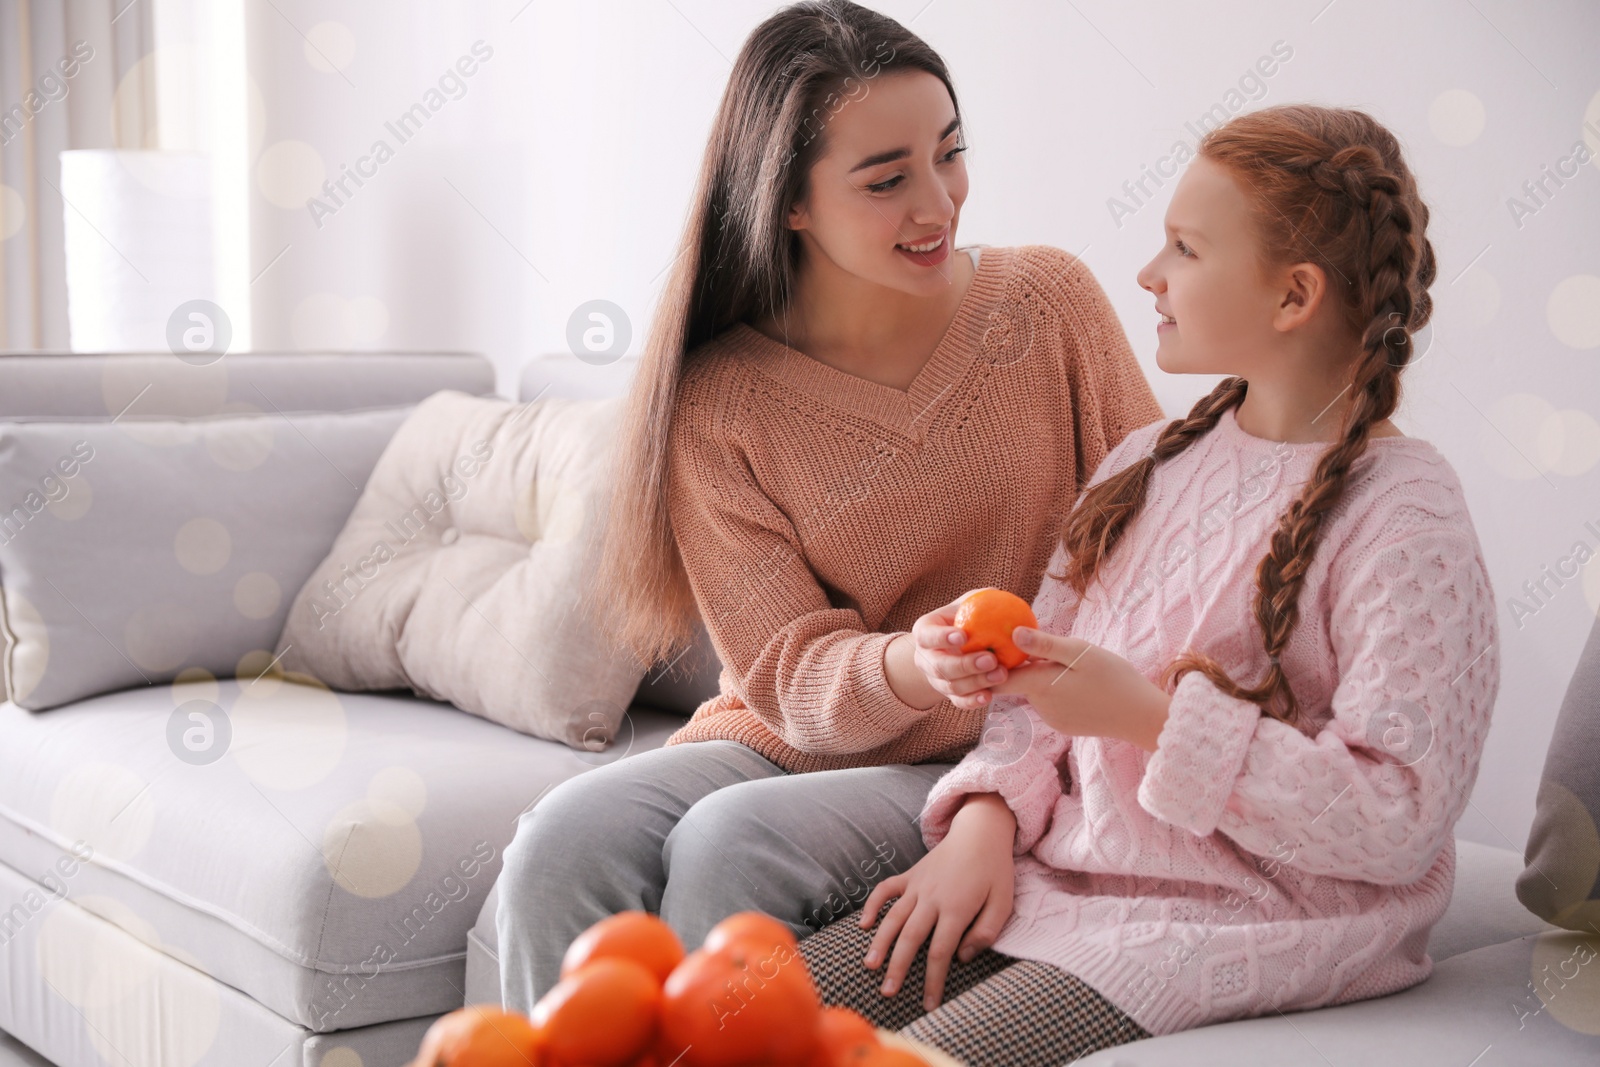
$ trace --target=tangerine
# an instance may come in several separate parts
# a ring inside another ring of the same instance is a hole
[[[815,987],[799,953],[780,943],[773,951],[763,951],[758,940],[734,940],[719,949],[702,948],[690,953],[669,978],[663,990],[662,1032],[667,1048],[684,1049],[683,1067],[742,1067],[757,1063],[780,1067],[797,1067],[806,1063],[815,1049],[821,1007]]]
[[[762,912],[746,911],[732,915],[715,925],[707,934],[702,947],[709,951],[718,951],[737,942],[748,942],[764,954],[770,954],[783,945],[792,952],[798,951],[798,941],[792,929],[786,924]]]
[[[1013,641],[1013,630],[1020,626],[1038,628],[1038,622],[1029,604],[1017,595],[998,588],[987,587],[967,592],[958,600],[953,624],[966,633],[968,638],[961,651],[966,654],[989,648],[994,652],[999,663],[1008,669],[1015,668],[1029,657]]]
[[[559,977],[565,978],[593,960],[604,958],[630,959],[642,965],[662,984],[685,955],[683,945],[673,930],[658,917],[642,911],[627,911],[610,916],[594,924],[571,943],[563,959]]]
[[[927,1061],[919,1055],[905,1049],[880,1045],[861,1058],[850,1061],[856,1067],[928,1067]]]
[[[605,956],[592,961],[563,978],[533,1007],[532,1022],[542,1033],[547,1064],[558,1067],[625,1067],[651,1050],[658,1034],[662,1002],[662,986],[653,973],[638,961]]]
[[[876,1028],[856,1011],[840,1006],[829,1006],[822,1009],[818,1023],[817,1036],[824,1055],[819,1062],[835,1065],[852,1063],[880,1044]]]
[[[433,1023],[425,1034],[413,1067],[524,1067],[541,1062],[542,1037],[529,1019],[519,1014],[505,1012],[498,1005],[480,1004],[461,1008],[442,1016]]]

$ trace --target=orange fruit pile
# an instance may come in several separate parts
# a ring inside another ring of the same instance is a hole
[[[790,927],[766,915],[747,911],[724,920],[709,933],[702,948],[686,954],[674,932],[658,918],[643,912],[626,912],[601,920],[573,942],[563,960],[560,981],[536,1004],[531,1019],[487,1004],[466,1007],[439,1018],[426,1034],[412,1067],[817,1067],[927,1067],[926,1061],[911,1052],[881,1044],[874,1026],[852,1010],[822,1005]]]
[[[1014,668],[1029,658],[1014,642],[1012,635],[1015,628],[1021,626],[1037,628],[1038,622],[1029,604],[1021,598],[1005,590],[990,587],[971,591],[959,598],[953,624],[966,633],[969,640],[962,646],[961,653],[970,653],[985,649],[992,650],[1001,664],[1008,669]]]

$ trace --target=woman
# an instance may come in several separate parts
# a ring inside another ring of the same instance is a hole
[[[670,658],[690,640],[698,612],[724,665],[720,692],[662,747],[568,780],[522,818],[505,858],[497,916],[504,1004],[525,1010],[555,982],[566,945],[591,923],[623,909],[656,911],[693,947],[718,920],[743,909],[766,910],[805,934],[858,905],[872,885],[925,853],[915,821],[932,783],[978,741],[989,686],[1006,678],[992,654],[916,647],[910,624],[974,586],[998,586],[1031,600],[1050,555],[1059,512],[1124,435],[1162,416],[1101,287],[1082,263],[1049,247],[954,251],[967,180],[957,97],[942,59],[897,22],[842,0],[786,7],[757,28],[742,48],[714,123],[684,240],[632,389],[602,577],[622,642],[648,663]]]

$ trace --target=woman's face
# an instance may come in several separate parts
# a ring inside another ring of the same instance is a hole
[[[866,93],[844,101],[835,113],[820,115],[825,150],[811,168],[807,195],[790,210],[789,227],[799,232],[806,256],[822,257],[850,275],[913,295],[930,295],[946,288],[952,277],[949,263],[960,212],[969,188],[959,122],[952,99],[941,80],[924,71],[888,73],[865,83]]]
[[[1190,164],[1175,190],[1165,217],[1166,241],[1161,251],[1137,274],[1138,283],[1155,295],[1156,310],[1176,321],[1158,324],[1157,366],[1171,373],[1240,374],[1248,378],[1251,367],[1274,351],[1278,333],[1273,324],[1286,291],[1271,284],[1261,270],[1257,242],[1245,195],[1227,169],[1201,156]]]

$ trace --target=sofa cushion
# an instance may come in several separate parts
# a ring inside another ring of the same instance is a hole
[[[383,1065],[405,1063],[414,1053],[432,1016],[402,1020],[319,1035],[278,1015],[244,993],[189,965],[182,954],[146,929],[139,938],[98,915],[119,910],[117,901],[81,898],[49,902],[6,942],[11,957],[26,963],[11,970],[7,995],[0,999],[0,1030],[23,1038],[50,1058],[19,1050],[0,1033],[0,1065],[8,1067],[124,1067],[166,1065],[173,1067],[258,1067]],[[0,862],[0,901],[26,900],[43,892],[40,885]],[[137,927],[139,919],[123,914],[122,923]]]
[[[593,612],[596,594],[589,584],[598,558],[620,402],[546,399],[523,405],[445,391],[422,403],[395,435],[329,555],[299,591],[278,645],[284,666],[345,690],[408,688],[528,734],[558,740],[577,749],[610,741],[646,670],[612,643]]]
[[[573,400],[625,396],[639,361],[626,355],[608,363],[580,359],[571,352],[537,354],[524,365],[519,381],[519,398],[527,403],[547,396]],[[671,660],[653,665],[641,682],[635,700],[649,706],[678,711],[687,715],[720,692],[720,674],[722,665],[702,623],[690,647]]]
[[[1438,963],[1432,976],[1421,984],[1389,996],[1318,1010],[1279,1014],[1214,1025],[1104,1050],[1074,1062],[1080,1067],[1275,1067],[1288,1063],[1325,1065],[1405,1064],[1409,1067],[1487,1067],[1490,1063],[1534,1067],[1600,1062],[1600,942],[1564,930],[1513,940],[1467,952]]]
[[[43,709],[114,689],[165,682],[190,669],[231,677],[243,657],[273,648],[293,596],[328,550],[385,445],[410,409],[392,408],[364,412],[288,415],[260,411],[181,421],[0,422],[0,627],[4,632],[8,698],[27,708]]]
[[[645,709],[631,710],[616,746],[594,754],[515,733],[445,705],[393,694],[341,694],[275,672],[250,681],[193,682],[123,691],[36,714],[6,702],[0,711],[0,862],[42,884],[52,878],[74,902],[311,1030],[326,1032],[444,1011],[461,1004],[464,946],[521,812],[551,786],[596,764],[659,744],[681,718]]]
[[[1522,858],[1513,851],[1458,838],[1455,879],[1450,900],[1445,913],[1430,931],[1427,949],[1436,963],[1465,952],[1553,929],[1548,923],[1529,912],[1516,898],[1515,881],[1522,868]]]
[[[608,362],[597,362],[581,359],[571,352],[550,352],[535,355],[525,363],[519,375],[518,394],[521,400],[530,401],[545,396],[579,399],[594,399],[625,396],[640,364],[640,357],[624,355]]]
[[[0,901],[46,901],[23,923],[0,936],[10,961],[6,996],[0,1000],[0,1029],[20,1036],[61,1067],[128,1067],[135,1064],[205,1065],[262,1062],[275,1051],[285,1049],[303,1030],[245,995],[189,966],[181,952],[167,948],[147,929],[142,940],[73,900],[49,899],[49,891],[5,863],[0,863]],[[117,900],[78,897],[104,914],[119,911]],[[139,925],[136,916],[119,915],[123,924]],[[0,1051],[0,1064],[13,1067],[13,1061]]]
[[[1516,883],[1518,897],[1533,913],[1566,928],[1600,934],[1600,811],[1600,683],[1600,623],[1596,621],[1564,698],[1554,729],[1536,798],[1536,810],[1525,850],[1527,867]]]

